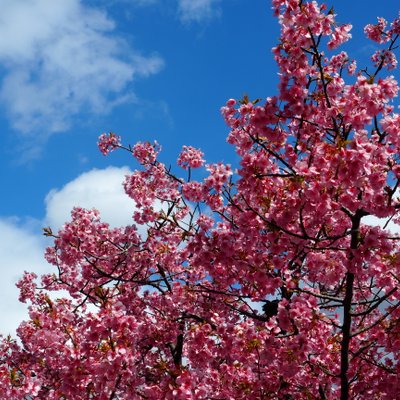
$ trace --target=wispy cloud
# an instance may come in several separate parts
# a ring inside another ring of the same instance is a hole
[[[219,4],[222,0],[177,0],[173,2],[167,2],[164,0],[100,0],[108,5],[119,4],[124,4],[135,7],[139,7],[156,5],[159,6],[168,3],[168,7],[177,7],[179,19],[184,23],[197,22],[203,22],[220,15],[221,11]]]
[[[159,0],[122,0],[116,0],[118,1],[123,3],[123,2],[136,5],[137,6],[147,6],[156,4]]]
[[[15,129],[26,134],[40,132],[44,135],[68,129],[71,123],[71,118],[80,112],[103,113],[109,111],[116,105],[131,100],[135,95],[127,88],[135,79],[148,76],[159,71],[163,64],[162,59],[156,55],[144,56],[130,47],[128,43],[114,33],[115,25],[105,13],[84,5],[81,0],[69,0],[60,2],[51,0],[2,0],[2,11],[0,15],[0,61],[4,67],[5,72],[0,90],[0,100],[5,106],[12,125]]]
[[[99,1],[107,5],[107,6],[114,5],[118,5],[123,4],[136,7],[144,7],[157,4],[161,0],[93,0],[91,1],[99,2]]]
[[[210,19],[219,15],[221,11],[218,5],[220,2],[220,0],[178,0],[178,10],[179,16],[182,22],[186,23],[191,22],[199,22]]]

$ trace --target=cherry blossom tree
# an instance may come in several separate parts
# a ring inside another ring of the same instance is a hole
[[[95,210],[73,209],[71,220],[56,234],[46,227],[45,234],[54,237],[54,245],[46,250],[46,258],[54,267],[54,273],[39,277],[27,272],[18,284],[21,302],[29,302],[30,320],[22,322],[18,330],[19,341],[4,337],[0,345],[0,397],[4,399],[315,399],[395,399],[399,394],[400,310],[400,278],[399,234],[364,222],[368,215],[400,223],[398,190],[400,179],[400,115],[393,110],[399,84],[384,71],[397,68],[394,52],[400,32],[400,18],[389,23],[382,18],[365,28],[366,36],[379,48],[372,56],[373,68],[359,69],[346,53],[336,49],[350,38],[350,25],[336,24],[333,12],[313,1],[272,0],[281,28],[280,43],[272,50],[279,68],[279,95],[264,100],[229,100],[221,111],[230,129],[227,141],[234,146],[241,160],[235,169],[223,163],[205,164],[202,151],[185,145],[178,159],[177,173],[158,161],[159,144],[139,143],[132,147],[123,145],[116,134],[101,135],[99,146],[104,155],[117,148],[128,150],[143,167],[126,178],[124,186],[135,210],[132,225],[110,229]],[[146,234],[138,234],[139,225],[146,226]]]

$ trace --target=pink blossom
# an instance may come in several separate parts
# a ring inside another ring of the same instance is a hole
[[[352,24],[347,24],[335,27],[334,31],[333,31],[331,40],[328,43],[328,47],[331,49],[337,48],[352,37],[350,33],[349,33],[352,28]]]
[[[368,38],[378,43],[382,43],[386,42],[391,39],[390,38],[390,37],[386,32],[387,21],[383,18],[382,17],[378,17],[378,23],[374,25],[370,24],[369,24],[365,27],[364,32]]]
[[[396,57],[392,51],[384,50],[378,50],[372,55],[371,60],[375,63],[373,64],[377,67],[382,64],[382,66],[386,67],[388,70],[392,70],[396,68],[397,66],[397,61]]]
[[[107,134],[105,133],[99,136],[99,139],[97,144],[100,151],[103,155],[106,155],[121,145],[120,140],[121,138],[117,135],[111,132],[111,133]]]
[[[182,188],[182,192],[185,197],[186,198],[190,201],[197,202],[202,201],[205,199],[206,195],[206,189],[202,183],[193,181],[191,182],[185,183]]]
[[[23,277],[20,279],[16,285],[20,290],[20,294],[19,299],[20,301],[25,303],[28,300],[32,301],[34,298],[34,294],[37,287],[37,283],[36,285],[35,280],[37,278],[37,274],[31,273],[25,271]]]
[[[348,67],[348,71],[350,75],[354,75],[357,67],[357,64],[355,60],[353,60],[349,65]]]
[[[195,147],[189,146],[183,146],[182,150],[179,156],[177,161],[179,166],[180,166],[185,169],[192,168],[198,168],[204,165],[205,160],[203,158],[204,154],[198,149],[193,148]]]
[[[157,156],[161,149],[157,142],[155,140],[154,144],[147,142],[139,142],[135,144],[132,149],[132,155],[143,165],[155,163]]]
[[[390,28],[389,34],[392,36],[400,34],[400,17],[398,17],[391,23]]]
[[[222,189],[223,185],[227,182],[232,173],[231,169],[229,165],[225,165],[221,163],[213,164],[207,165],[207,169],[210,173],[209,177],[205,178],[205,184],[206,186],[215,190],[218,192]]]

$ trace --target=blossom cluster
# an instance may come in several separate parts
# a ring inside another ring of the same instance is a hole
[[[199,168],[203,166],[205,161],[204,158],[203,160],[204,154],[198,149],[193,148],[195,147],[189,146],[183,146],[182,150],[179,156],[177,161],[178,165],[185,169],[192,168]]]
[[[105,133],[100,136],[97,144],[100,151],[103,155],[106,155],[120,146],[120,142],[121,138],[117,135],[111,132],[108,134]]]
[[[391,400],[397,398],[400,381],[400,236],[390,226],[400,223],[400,116],[393,107],[399,87],[394,77],[381,74],[398,66],[393,55],[400,31],[398,18],[391,25],[382,18],[365,29],[368,38],[386,47],[372,55],[375,70],[357,70],[357,64],[346,52],[334,50],[350,37],[350,25],[337,25],[334,13],[315,1],[271,0],[281,25],[281,40],[273,50],[279,71],[279,93],[264,100],[228,99],[221,112],[230,130],[227,140],[235,148],[239,161],[233,167],[224,163],[205,164],[202,151],[185,145],[176,163],[188,172],[186,181],[157,159],[161,150],[157,143],[141,142],[133,146],[123,146],[116,134],[100,135],[99,148],[104,155],[119,147],[128,151],[140,162],[140,169],[125,177],[124,190],[133,201],[133,222],[119,228],[111,228],[96,210],[72,209],[71,218],[56,235],[46,227],[45,234],[54,238],[54,244],[46,250],[46,259],[55,271],[40,278],[27,272],[18,283],[21,301],[30,303],[29,318],[18,329],[19,340],[0,339],[0,399],[193,399],[292,399],[374,399]],[[381,227],[368,224],[368,218],[385,220]],[[198,168],[201,179],[192,181],[192,168]]]

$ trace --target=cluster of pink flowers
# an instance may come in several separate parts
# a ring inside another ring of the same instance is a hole
[[[352,24],[346,24],[342,25],[336,26],[332,33],[332,38],[328,41],[328,45],[327,43],[329,49],[334,49],[338,47],[351,38],[351,36],[350,32],[352,28]]]
[[[204,158],[203,160],[204,155],[202,151],[191,146],[183,146],[182,150],[179,156],[177,161],[178,165],[185,169],[192,168],[199,168],[203,166],[205,162]]]
[[[399,17],[395,19],[391,24],[390,34],[393,36],[394,35],[399,35],[400,33],[400,17]]]
[[[371,59],[373,62],[375,67],[378,67],[382,62],[382,66],[386,67],[388,70],[392,70],[396,68],[398,63],[395,55],[393,51],[385,50],[378,50],[372,55]]]
[[[17,286],[20,290],[20,293],[19,300],[24,303],[28,300],[32,301],[34,298],[35,291],[37,287],[37,285],[35,281],[37,277],[38,276],[34,273],[29,272],[25,272],[23,277],[21,278],[17,284]]]
[[[378,43],[382,44],[388,42],[393,39],[400,34],[400,17],[396,18],[390,25],[390,29],[387,29],[388,22],[382,17],[378,17],[378,24],[369,24],[365,27],[364,31],[368,38]]]
[[[234,146],[239,158],[235,170],[225,163],[205,164],[202,151],[185,145],[176,164],[188,171],[186,181],[158,160],[159,145],[146,142],[124,147],[116,134],[100,135],[99,148],[104,155],[119,147],[131,152],[142,167],[125,178],[124,189],[133,201],[133,224],[111,229],[96,210],[72,209],[71,218],[56,235],[46,228],[45,235],[54,237],[54,245],[46,250],[46,260],[54,266],[54,274],[43,275],[40,288],[34,273],[25,273],[18,284],[21,301],[30,302],[29,319],[18,327],[19,340],[0,339],[0,398],[9,399],[188,399],[292,399],[373,399],[392,400],[397,397],[400,383],[400,236],[388,226],[370,226],[367,218],[384,218],[387,222],[400,224],[400,115],[393,110],[399,87],[393,76],[379,76],[387,69],[396,69],[395,55],[400,24],[398,19],[390,25],[382,18],[365,29],[368,38],[387,47],[374,54],[375,71],[359,70],[345,51],[327,55],[320,48],[331,51],[349,38],[350,25],[336,25],[334,14],[314,1],[272,0],[281,25],[281,43],[272,50],[279,69],[279,94],[263,101],[229,99],[221,111],[230,129],[227,141]],[[191,168],[202,168],[203,179],[191,180]]]
[[[120,140],[121,140],[120,136],[116,135],[117,134],[111,132],[111,133],[107,134],[105,133],[100,136],[97,144],[100,151],[103,155],[106,155],[120,146]]]
[[[221,191],[223,187],[227,182],[232,173],[230,166],[220,163],[216,164],[212,164],[207,166],[207,170],[208,170],[210,174],[205,180],[205,185],[209,188],[213,188],[217,193]]]
[[[156,163],[157,156],[161,149],[158,143],[155,141],[153,145],[149,142],[139,142],[134,145],[132,149],[132,155],[143,165]]]
[[[186,198],[190,201],[195,202],[199,202],[204,200],[207,194],[207,190],[203,184],[199,182],[193,181],[184,184],[182,188],[182,192],[185,197]]]
[[[378,17],[378,23],[374,25],[373,24],[369,24],[365,27],[364,31],[367,37],[372,40],[378,43],[384,43],[390,40],[390,37],[386,31],[387,23],[387,22],[384,18],[380,17]]]

